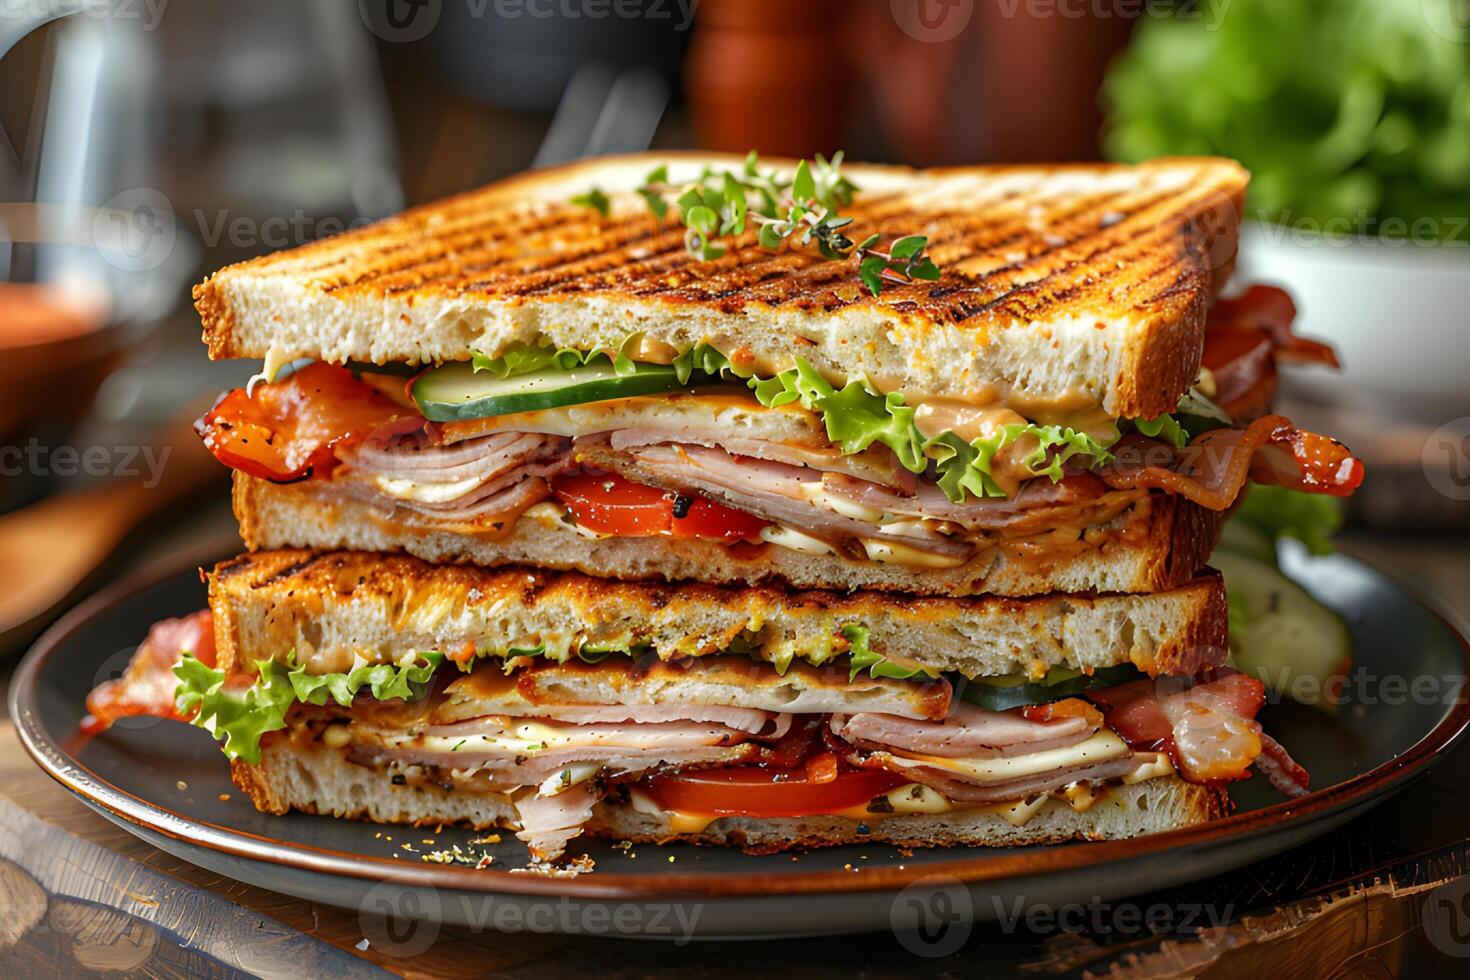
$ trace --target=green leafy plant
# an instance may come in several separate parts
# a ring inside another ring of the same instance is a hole
[[[720,240],[743,234],[753,225],[761,248],[776,250],[789,241],[815,248],[826,260],[855,260],[861,280],[875,297],[881,293],[884,283],[940,279],[940,269],[926,253],[928,238],[921,235],[902,236],[882,250],[882,235],[872,235],[857,244],[842,231],[854,221],[839,211],[853,202],[858,187],[841,173],[842,153],[800,162],[789,178],[774,169],[762,169],[757,153],[751,152],[739,171],[703,168],[695,181],[682,185],[671,184],[667,165],[652,170],[636,191],[660,222],[674,215],[685,230],[685,248],[702,262],[718,260],[727,250]],[[605,193],[596,187],[572,199],[574,203],[608,214],[611,205]]]
[[[1104,91],[1108,109],[1104,143],[1109,156],[1130,162],[1174,154],[1219,154],[1237,158],[1251,170],[1250,208],[1270,220],[1320,231],[1470,240],[1465,216],[1470,214],[1470,29],[1454,17],[1455,0],[1204,0],[1177,6],[1173,15],[1141,17],[1128,48],[1111,69]]]

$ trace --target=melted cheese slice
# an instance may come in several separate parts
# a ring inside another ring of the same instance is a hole
[[[705,725],[689,722],[642,724],[550,725],[535,721],[519,721],[506,718],[507,723],[502,729],[457,736],[426,735],[384,739],[391,745],[414,744],[423,751],[453,753],[465,755],[531,755],[541,752],[582,748],[618,748],[631,750],[668,748],[672,751],[707,745],[735,745],[743,738],[723,725]]]
[[[459,481],[447,483],[424,483],[411,478],[399,478],[384,476],[377,476],[374,481],[380,491],[391,498],[432,504],[445,503],[459,499],[474,490],[485,481],[479,477],[472,477]]]

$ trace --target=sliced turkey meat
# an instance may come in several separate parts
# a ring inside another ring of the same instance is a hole
[[[1061,768],[1004,782],[979,784],[964,779],[952,773],[928,767],[914,765],[911,761],[885,753],[874,753],[862,759],[861,764],[867,768],[882,767],[934,789],[953,802],[982,804],[1020,801],[1037,795],[1062,789],[1075,782],[1100,782],[1119,778],[1137,769],[1141,764],[1155,759],[1156,755],[1130,752],[1115,758],[1096,763]]]
[[[834,715],[830,723],[833,733],[840,738],[866,748],[882,748],[917,754],[961,758],[986,758],[1014,756],[1077,744],[1095,733],[1098,726],[1084,716],[1074,715],[1044,724],[1029,720],[1017,712],[990,711],[966,702],[955,701],[948,718],[941,722],[917,720],[879,713],[864,713],[847,716]]]
[[[525,794],[514,802],[522,829],[515,835],[527,845],[534,860],[549,861],[561,856],[570,840],[580,835],[583,827],[591,817],[599,795],[592,785],[582,782],[554,795]]]

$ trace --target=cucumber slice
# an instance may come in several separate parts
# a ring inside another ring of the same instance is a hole
[[[411,394],[424,416],[431,421],[447,422],[510,414],[675,390],[682,387],[672,366],[637,363],[630,373],[618,374],[611,362],[600,361],[566,370],[551,368],[501,379],[490,372],[475,372],[470,362],[453,362],[425,372],[412,383]]]
[[[1335,711],[1338,678],[1350,669],[1352,658],[1351,632],[1344,620],[1279,571],[1276,566],[1223,548],[1212,555],[1211,564],[1223,573],[1232,608],[1230,627],[1233,660],[1237,668],[1258,678],[1274,692],[1324,710]]]
[[[1142,678],[1144,674],[1129,663],[1096,670],[1091,676],[1068,668],[1054,668],[1043,681],[1032,682],[1019,675],[988,679],[984,681],[966,680],[959,694],[963,699],[988,710],[1002,711],[1026,705],[1039,704],[1082,693],[1087,690],[1114,686]]]

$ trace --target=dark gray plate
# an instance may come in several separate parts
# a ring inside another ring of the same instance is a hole
[[[176,723],[132,720],[93,740],[77,735],[85,693],[99,680],[116,674],[153,621],[199,609],[205,596],[194,569],[121,583],[78,607],[44,636],[23,662],[11,686],[11,712],[26,748],[46,771],[99,813],[157,847],[224,875],[303,898],[374,912],[488,928],[708,937],[832,934],[905,926],[930,911],[987,918],[1020,902],[1052,904],[1116,899],[1209,876],[1273,855],[1332,829],[1403,786],[1459,738],[1470,719],[1464,688],[1470,650],[1451,627],[1381,574],[1348,558],[1309,559],[1288,554],[1289,569],[1352,624],[1359,662],[1347,705],[1334,717],[1289,703],[1268,705],[1261,719],[1311,773],[1316,791],[1298,801],[1281,801],[1258,779],[1236,786],[1237,813],[1211,824],[1129,840],[1004,850],[955,848],[903,853],[886,846],[853,846],[804,854],[761,857],[686,845],[617,847],[611,842],[586,843],[597,872],[566,879],[510,872],[524,865],[527,853],[512,835],[481,849],[495,858],[487,869],[424,862],[423,853],[469,843],[476,834],[451,828],[435,832],[294,814],[282,818],[259,813],[229,782],[227,767],[208,734]],[[408,951],[425,933],[411,930],[383,938]]]

